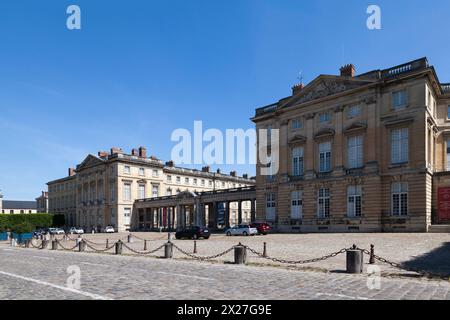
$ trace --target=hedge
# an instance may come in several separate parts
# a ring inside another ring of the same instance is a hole
[[[59,227],[64,225],[64,215],[42,214],[0,214],[0,232],[10,231],[19,233],[23,233],[30,232],[38,228],[46,228],[54,226]]]

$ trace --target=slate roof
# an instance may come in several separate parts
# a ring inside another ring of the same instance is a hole
[[[36,210],[37,208],[37,202],[35,201],[18,201],[4,200],[3,203],[3,208],[4,210],[8,209],[15,210],[21,209],[28,210]]]

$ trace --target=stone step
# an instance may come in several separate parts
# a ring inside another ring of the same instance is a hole
[[[450,233],[450,225],[431,225],[429,228],[429,233]]]

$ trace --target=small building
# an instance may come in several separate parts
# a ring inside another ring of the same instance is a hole
[[[0,196],[0,204],[2,201],[2,205],[0,206],[2,215],[3,214],[34,214],[38,212],[37,208],[37,204],[36,201],[25,201],[3,200],[3,202],[1,197]]]
[[[42,191],[42,193],[40,197],[36,198],[37,210],[37,212],[42,213],[48,213],[49,211],[49,207],[48,192]]]

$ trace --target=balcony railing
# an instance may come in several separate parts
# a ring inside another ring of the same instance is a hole
[[[256,109],[256,116],[258,116],[273,112],[274,111],[277,109],[277,104],[273,104],[271,105]]]
[[[422,59],[417,60],[404,64],[387,69],[382,71],[381,73],[381,77],[384,78],[394,77],[403,74],[411,72],[422,69],[424,69],[428,68],[428,62],[426,58],[422,58]]]
[[[445,83],[447,84],[441,84],[441,87],[444,94],[446,94],[450,93],[450,83]]]

